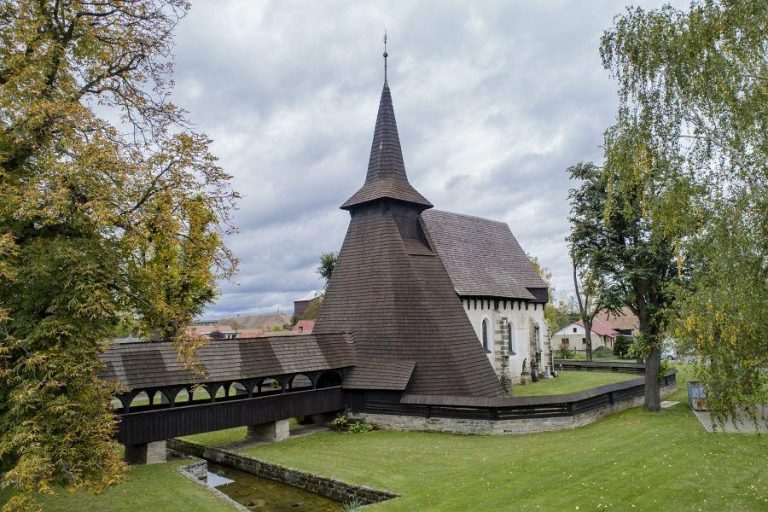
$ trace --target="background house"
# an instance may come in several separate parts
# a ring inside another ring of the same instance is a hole
[[[571,350],[583,351],[586,350],[586,330],[583,321],[579,320],[569,324],[552,335],[551,343],[554,349],[558,351],[562,347],[566,347]],[[595,350],[601,347],[612,349],[616,338],[621,334],[599,321],[593,321],[591,332],[592,349]]]
[[[314,328],[315,320],[299,320],[293,327],[290,331],[294,334],[311,334]]]
[[[298,299],[294,300],[294,317],[298,318],[302,318],[307,310],[310,306],[314,302],[322,300],[322,290],[313,290],[305,295]]]
[[[600,324],[613,330],[622,335],[636,337],[639,333],[639,321],[636,315],[628,308],[624,307],[619,311],[615,313],[607,311],[600,311],[595,318]]]

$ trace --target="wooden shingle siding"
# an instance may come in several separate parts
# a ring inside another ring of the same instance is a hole
[[[407,178],[402,152],[399,139],[390,90],[386,82],[382,91],[374,134],[366,179],[364,185],[342,205],[342,209],[350,209],[357,205],[383,198],[391,198],[431,208],[431,203],[412,187]]]
[[[373,390],[389,390],[404,391],[409,382],[416,364],[411,361],[367,361],[349,370],[344,380],[343,389],[348,390],[352,389]]]
[[[411,392],[437,394],[443,393],[473,396],[497,396],[502,390],[491,365],[483,351],[443,264],[421,219],[421,212],[432,205],[412,188],[406,176],[389,89],[385,84],[381,99],[368,172],[364,186],[341,207],[351,212],[350,224],[315,325],[315,333],[354,332],[358,363],[376,361],[378,365],[358,366],[352,371],[353,381],[344,385],[369,386],[378,379],[386,389],[402,386],[406,372],[386,375],[383,367],[394,368],[406,361],[416,363],[406,389]]]
[[[547,303],[548,285],[544,282],[512,233],[507,224],[483,218],[436,210],[427,210],[421,214],[428,235],[435,249],[442,259],[457,293],[463,296],[488,297],[518,299],[543,303]],[[488,303],[482,302],[481,307],[487,307]]]
[[[284,336],[212,341],[199,349],[197,359],[204,365],[206,372],[205,379],[194,375],[178,360],[176,351],[171,343],[138,343],[113,345],[100,357],[105,366],[98,376],[105,380],[114,380],[129,389],[153,388],[187,384],[195,382],[223,382],[303,372],[342,368],[353,366],[355,362],[352,336],[335,334],[320,336],[309,334],[307,335]]]

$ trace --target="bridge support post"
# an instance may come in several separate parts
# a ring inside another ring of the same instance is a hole
[[[167,453],[166,440],[153,442],[136,445],[125,445],[125,460],[130,464],[142,465],[143,464],[150,464],[166,462],[167,458]]]
[[[278,442],[286,439],[289,437],[290,429],[288,420],[279,420],[279,421],[256,425],[248,426],[248,435],[250,439],[254,441],[271,442]]]

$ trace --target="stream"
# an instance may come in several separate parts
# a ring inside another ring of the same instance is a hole
[[[208,487],[214,487],[239,503],[256,512],[341,512],[344,508],[341,503],[295,487],[253,475],[208,461]]]

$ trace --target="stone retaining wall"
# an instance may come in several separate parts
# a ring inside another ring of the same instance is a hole
[[[368,413],[349,413],[348,417],[370,423],[383,430],[406,431],[419,431],[438,432],[471,435],[507,435],[571,429],[586,425],[606,416],[643,404],[644,396],[626,399],[600,408],[569,416],[506,420],[464,419],[456,418],[426,417]],[[675,392],[677,388],[675,384],[661,388],[661,395],[666,396]]]
[[[373,489],[319,476],[306,472],[270,463],[217,448],[212,448],[178,439],[168,440],[168,448],[184,454],[197,457],[220,464],[251,474],[289,485],[344,503],[357,502],[363,504],[369,504],[376,503],[397,497],[395,493]]]
[[[214,487],[207,486],[207,461],[193,456],[187,456],[194,461],[192,464],[182,466],[178,468],[179,473],[186,478],[191,481],[206,488],[207,491],[213,494],[223,501],[230,505],[233,509],[239,512],[250,512],[250,509],[239,503]]]

